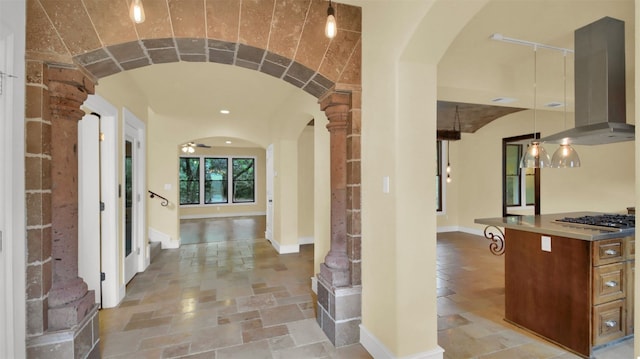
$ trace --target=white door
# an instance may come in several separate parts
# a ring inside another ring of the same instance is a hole
[[[7,272],[6,247],[4,235],[7,233],[5,223],[5,198],[6,184],[5,178],[9,171],[7,171],[8,164],[5,163],[7,159],[4,142],[8,139],[6,124],[10,114],[9,107],[10,103],[7,98],[7,92],[6,88],[8,81],[4,74],[8,73],[6,61],[6,40],[4,31],[1,31],[0,36],[0,60],[0,96],[0,132],[2,143],[0,146],[0,203],[3,207],[0,217],[0,334],[0,356],[4,356],[9,352],[8,347],[7,336],[3,333],[11,333],[11,328],[8,324],[6,308],[7,308],[7,301],[6,299],[8,282]],[[0,30],[3,30],[3,25],[0,22]]]
[[[266,214],[266,228],[265,235],[266,239],[271,240],[273,239],[273,200],[274,174],[273,151],[273,143],[267,147],[266,154],[266,195],[267,199]]]
[[[124,265],[125,283],[129,282],[137,272],[138,267],[139,249],[139,238],[137,238],[136,223],[138,218],[137,208],[137,204],[139,197],[138,189],[136,185],[137,181],[135,177],[136,173],[137,159],[137,153],[136,149],[137,145],[135,129],[126,124],[125,137],[124,162],[124,186],[123,190],[124,208],[124,232],[122,249],[124,250]]]
[[[25,87],[24,74],[25,62],[24,43],[25,25],[24,2],[18,1],[0,1],[0,358],[23,358],[27,355],[25,351],[26,317],[26,282],[25,271],[26,266],[25,175],[25,136],[24,111]]]
[[[101,277],[101,232],[100,209],[101,198],[100,179],[100,143],[99,139],[100,133],[100,119],[95,115],[85,115],[78,125],[78,160],[79,164],[78,225],[79,238],[78,247],[78,274],[87,284],[89,290],[94,290],[96,302],[101,303],[102,294]]]

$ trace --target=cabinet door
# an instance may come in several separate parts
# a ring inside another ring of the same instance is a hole
[[[626,285],[626,271],[625,262],[618,263],[600,266],[593,269],[594,286],[593,287],[593,301],[594,305],[605,303],[610,301],[624,298],[627,292]]]
[[[599,305],[594,307],[593,338],[593,345],[595,346],[609,342],[613,340],[621,338],[625,336],[626,324],[625,303],[624,299],[615,301]]]
[[[617,238],[615,239],[603,240],[594,242],[593,251],[593,265],[596,266],[618,262],[623,261],[624,259],[624,254],[625,238]]]

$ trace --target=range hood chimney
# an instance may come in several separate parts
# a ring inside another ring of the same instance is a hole
[[[595,145],[635,140],[635,126],[626,123],[625,68],[625,55],[624,22],[610,17],[605,17],[575,31],[575,128],[564,131],[541,139],[540,142],[555,143],[565,143],[581,145]]]

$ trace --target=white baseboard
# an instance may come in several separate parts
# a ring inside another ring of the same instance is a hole
[[[313,276],[315,277],[311,277],[311,288],[313,292],[317,295],[318,291],[317,290],[318,284],[317,277]]]
[[[207,213],[203,214],[181,215],[179,219],[196,219],[217,218],[234,217],[255,216],[266,215],[266,212],[241,212],[237,213]]]
[[[431,350],[407,356],[404,356],[400,358],[393,355],[383,343],[382,343],[361,324],[360,327],[360,343],[369,353],[373,358],[380,359],[443,359],[444,349],[438,346]]]
[[[300,237],[298,240],[298,244],[301,245],[310,244],[314,244],[314,237],[310,236],[311,237]]]
[[[438,227],[437,229],[437,233],[453,232],[457,232],[457,231],[475,235],[484,236],[483,230],[478,229],[474,228],[455,226],[444,226],[442,227]]]
[[[270,241],[272,245],[276,250],[279,254],[299,253],[299,246],[298,244],[294,245],[280,245],[277,241],[273,240],[270,240]]]
[[[161,249],[174,249],[180,247],[180,240],[173,240],[169,235],[155,229],[149,226],[148,231],[149,241],[154,242],[161,242]]]

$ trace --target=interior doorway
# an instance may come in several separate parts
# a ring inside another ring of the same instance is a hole
[[[274,188],[274,172],[273,149],[273,144],[270,144],[266,150],[266,217],[266,221],[265,238],[271,241],[273,240],[274,210],[273,198]]]

